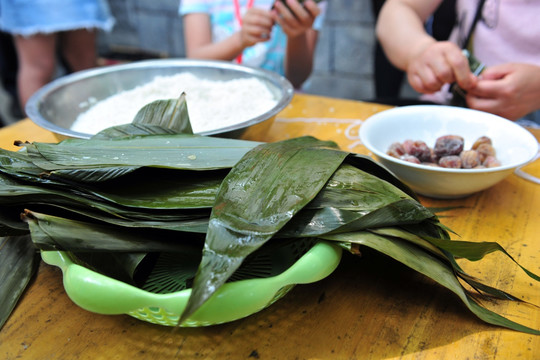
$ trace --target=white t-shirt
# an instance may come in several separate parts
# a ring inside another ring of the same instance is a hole
[[[486,0],[482,10],[482,14],[473,33],[469,47],[476,58],[487,66],[513,62],[518,63],[526,63],[540,66],[540,0]],[[457,21],[449,39],[462,47],[470,28],[475,15],[479,0],[457,0],[456,5]],[[443,90],[434,94],[422,95],[422,99],[443,103],[448,103],[450,94],[446,85]],[[524,118],[540,125],[540,109]],[[533,123],[525,123],[530,127]]]
[[[482,10],[482,15],[476,26],[472,39],[472,51],[476,58],[488,66],[504,63],[515,62],[534,64],[540,66],[540,0],[486,0]],[[456,8],[457,12],[457,25],[450,36],[451,40],[461,45],[469,30],[477,8],[478,0],[457,0]]]

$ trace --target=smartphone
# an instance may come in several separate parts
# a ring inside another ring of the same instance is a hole
[[[286,4],[285,0],[277,0],[273,3],[275,4],[275,2],[279,1],[281,2],[290,10],[289,6]],[[318,3],[324,0],[312,0],[317,3]],[[301,3],[302,4],[305,0],[298,0],[300,4]],[[272,7],[273,10],[274,6],[274,4]]]

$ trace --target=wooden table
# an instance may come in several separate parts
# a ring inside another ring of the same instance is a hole
[[[317,283],[297,286],[287,296],[268,308],[245,319],[214,327],[173,329],[143,322],[125,315],[107,316],[90,313],[74,305],[64,293],[60,269],[42,263],[37,276],[0,333],[0,358],[5,359],[219,359],[529,359],[540,359],[540,336],[533,336],[488,325],[479,320],[467,310],[453,293],[382,255],[366,250],[360,259],[346,254],[337,270],[327,278]],[[420,198],[425,206],[461,206],[445,215],[442,221],[466,240],[499,242],[524,266],[540,274],[540,186],[512,175],[505,180],[484,192],[460,200],[436,200]],[[243,137],[254,140],[273,141],[307,134],[337,141],[343,149],[366,153],[358,139],[358,131],[363,119],[388,107],[374,104],[297,94],[291,103],[272,123],[251,128]],[[502,255],[491,254],[479,264],[475,263],[465,269],[491,284],[517,295],[540,306],[540,285],[524,275],[522,271]],[[0,131],[0,146],[11,150],[13,140],[56,141],[53,135],[25,120]],[[513,318],[536,329],[540,329],[540,310],[514,304],[497,307],[498,312],[516,314]],[[525,169],[540,177],[540,160]]]

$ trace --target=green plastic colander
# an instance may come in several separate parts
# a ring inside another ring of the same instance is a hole
[[[208,326],[232,321],[246,317],[267,307],[285,295],[297,284],[305,284],[321,280],[333,272],[341,260],[342,250],[337,244],[321,241],[304,240],[290,242],[270,248],[247,259],[242,267],[238,269],[229,282],[223,285],[206,303],[185,322],[180,326],[187,327]],[[180,316],[184,309],[191,291],[189,286],[198,266],[198,261],[179,261],[178,255],[161,255],[143,287],[139,288],[106,276],[74,263],[66,252],[58,251],[42,251],[42,258],[48,264],[58,266],[63,271],[63,282],[66,292],[73,302],[82,308],[100,314],[127,314],[144,321],[167,326],[176,326]]]

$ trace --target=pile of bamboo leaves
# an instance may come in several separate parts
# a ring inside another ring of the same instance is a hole
[[[198,136],[191,133],[184,97],[176,101],[158,101],[142,109],[132,124],[108,129],[88,140],[70,139],[56,144],[22,143],[19,152],[0,150],[0,236],[4,236],[0,250],[0,277],[13,280],[0,283],[1,309],[10,309],[1,313],[0,326],[4,324],[19,295],[6,298],[5,293],[20,294],[36,269],[35,249],[67,251],[80,262],[87,263],[84,254],[97,253],[116,269],[112,272],[93,262],[94,270],[137,285],[136,270],[147,254],[159,252],[203,252],[190,299],[180,321],[187,319],[240,267],[245,258],[273,239],[294,239],[313,238],[336,242],[355,255],[359,246],[367,246],[383,253],[427,276],[454,292],[475,315],[489,323],[533,334],[540,334],[538,330],[518,324],[485,308],[479,300],[484,296],[500,300],[519,301],[516,297],[484,284],[463,271],[456,261],[458,257],[476,261],[497,250],[509,256],[497,243],[454,241],[434,213],[420,204],[414,193],[390,173],[368,157],[342,151],[334,143],[306,137],[268,144],[240,140]],[[15,270],[5,271],[12,264],[24,270],[24,276]],[[531,278],[540,281],[538,276],[524,269]]]

